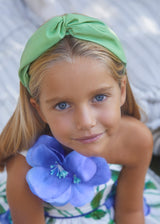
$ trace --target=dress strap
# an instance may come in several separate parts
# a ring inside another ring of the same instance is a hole
[[[27,153],[27,150],[24,151],[19,152],[19,154],[20,154],[25,157],[26,157]]]

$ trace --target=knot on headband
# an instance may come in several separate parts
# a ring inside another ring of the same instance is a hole
[[[119,40],[115,33],[104,23],[94,18],[82,15],[76,14],[67,14],[63,16],[58,16],[51,19],[39,28],[31,37],[28,41],[22,55],[20,63],[19,73],[19,77],[22,84],[29,90],[29,82],[30,78],[28,74],[28,71],[30,64],[46,51],[50,48],[56,44],[66,36],[69,35],[79,39],[93,42],[98,44],[106,48],[119,58],[126,66],[126,58],[123,49]]]

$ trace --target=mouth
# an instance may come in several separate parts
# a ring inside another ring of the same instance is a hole
[[[104,132],[102,133],[96,134],[88,136],[85,136],[78,138],[73,139],[81,143],[85,144],[92,143],[97,141],[103,136]]]

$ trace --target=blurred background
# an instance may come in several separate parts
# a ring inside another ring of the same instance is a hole
[[[100,19],[110,26],[116,33],[119,37],[121,41],[128,59],[128,63],[127,67],[128,71],[128,76],[137,101],[147,115],[146,125],[149,127],[153,134],[154,142],[154,155],[152,160],[151,167],[154,171],[160,175],[160,71],[160,15],[159,11],[160,7],[160,0],[133,0],[135,1],[123,0],[119,1],[115,0],[80,0],[78,1],[72,0],[0,0],[0,117],[0,133],[13,112],[16,105],[19,93],[19,87],[18,72],[20,57],[26,42],[35,30],[45,21],[54,16],[70,12],[86,14]]]

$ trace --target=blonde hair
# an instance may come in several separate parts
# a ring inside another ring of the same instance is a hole
[[[39,103],[40,89],[43,78],[47,69],[55,63],[59,61],[69,61],[73,59],[73,57],[90,57],[95,59],[101,62],[106,65],[115,80],[121,85],[121,81],[124,76],[128,77],[126,71],[124,64],[113,54],[105,48],[92,42],[80,40],[70,36],[67,36],[57,44],[48,50],[36,60],[32,63],[29,69],[30,81],[29,85],[30,95],[26,89],[20,82],[20,97],[17,104],[15,111],[2,132],[0,136],[0,164],[1,170],[3,170],[6,160],[10,157],[14,155],[19,151],[25,150],[32,146],[38,137],[42,134],[50,134],[50,131],[48,125],[42,121],[35,109],[31,106],[30,99],[31,97],[36,100],[37,103]],[[140,114],[138,105],[137,105],[131,90],[129,83],[127,78],[127,84],[126,89],[127,93],[125,102],[121,109],[122,116],[127,115],[140,119]]]

